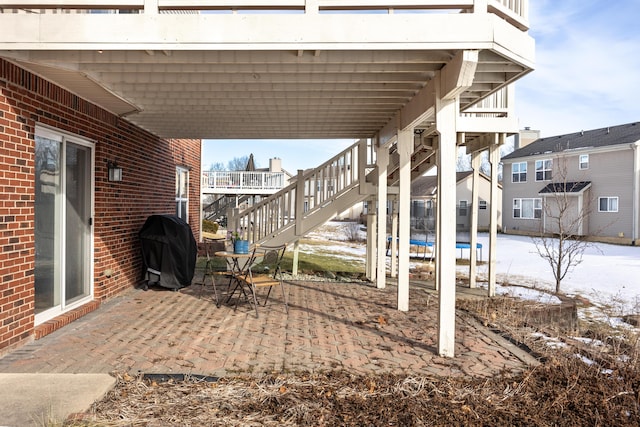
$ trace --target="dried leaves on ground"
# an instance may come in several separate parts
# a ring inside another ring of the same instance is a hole
[[[522,374],[498,376],[490,379],[456,378],[430,378],[392,375],[356,376],[346,372],[308,373],[225,378],[214,381],[198,378],[187,378],[159,382],[151,378],[133,378],[127,375],[118,375],[117,386],[82,419],[68,424],[78,426],[387,426],[435,426],[468,425],[504,426],[511,425],[545,426],[564,425],[581,426],[638,425],[640,421],[639,398],[640,375],[633,369],[605,372],[574,357],[549,361]]]

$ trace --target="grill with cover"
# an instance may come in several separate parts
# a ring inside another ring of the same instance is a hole
[[[176,290],[190,285],[194,275],[197,255],[197,245],[189,225],[179,217],[170,215],[151,215],[146,221],[139,233],[142,249],[144,290],[151,284],[157,284],[163,287]]]

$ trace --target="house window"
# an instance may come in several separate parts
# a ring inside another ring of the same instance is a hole
[[[522,199],[518,198],[513,200],[513,218],[528,219],[540,219],[542,216],[542,199],[538,198],[534,198]]]
[[[176,167],[176,215],[182,219],[186,222],[188,222],[188,169],[181,167]]]
[[[549,159],[545,160],[537,160],[535,163],[536,177],[536,181],[547,181],[552,179],[552,160]]]
[[[599,200],[599,212],[618,212],[618,197],[600,197]]]
[[[480,199],[478,203],[478,209],[481,210],[486,210],[487,208],[487,201]]]
[[[459,216],[466,217],[468,212],[468,208],[467,210],[468,205],[468,201],[465,200],[461,200],[459,203]]]
[[[527,162],[521,162],[519,163],[513,163],[512,166],[512,182],[515,183],[522,182],[526,182],[527,168]]]
[[[584,170],[589,168],[589,156],[588,154],[584,154],[579,156],[579,168],[580,170]]]

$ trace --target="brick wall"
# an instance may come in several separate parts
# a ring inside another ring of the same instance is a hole
[[[200,140],[163,140],[100,108],[0,58],[0,352],[30,339],[34,333],[34,134],[36,122],[95,142],[94,290],[95,301],[105,300],[140,283],[142,263],[137,233],[149,215],[162,213],[175,214],[175,168],[180,165],[190,169],[189,223],[197,240],[200,232]],[[108,182],[107,160],[116,161],[123,170],[123,182]],[[104,270],[112,270],[108,278]]]

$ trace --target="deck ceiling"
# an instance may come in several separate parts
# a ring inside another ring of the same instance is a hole
[[[372,44],[373,48],[360,41],[372,36],[358,36],[358,44],[335,43],[329,48],[317,48],[319,43],[281,43],[281,49],[253,48],[247,42],[237,49],[218,43],[209,43],[206,48],[198,48],[198,43],[186,43],[178,49],[175,44],[128,43],[126,50],[115,42],[100,50],[95,43],[64,49],[65,43],[51,43],[51,47],[39,40],[22,44],[36,47],[7,50],[8,42],[0,43],[0,56],[51,81],[158,136],[168,138],[238,139],[247,138],[370,138],[401,114],[402,110],[456,54],[465,49],[474,49],[480,52],[473,85],[459,96],[462,110],[532,70],[528,44],[524,55],[497,42],[494,29],[484,20],[477,42],[428,42],[429,33],[417,43]],[[400,27],[393,32],[395,40],[418,36],[398,34]],[[511,29],[505,35],[513,33],[528,42],[527,34]],[[457,36],[453,32],[438,37],[447,41]],[[453,17],[470,23],[469,15]],[[62,33],[55,33],[52,37],[68,37]],[[230,35],[238,40],[244,35]]]

